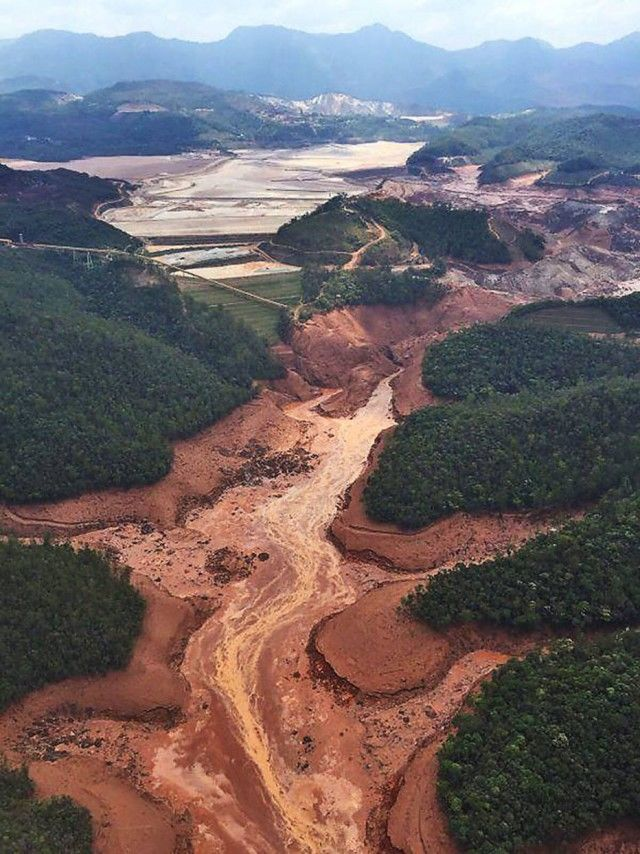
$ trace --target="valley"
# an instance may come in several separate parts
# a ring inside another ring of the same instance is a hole
[[[436,853],[459,851],[436,793],[437,749],[454,729],[453,718],[495,669],[564,635],[538,626],[515,632],[510,626],[464,623],[440,631],[399,606],[418,583],[456,564],[482,562],[582,517],[595,497],[517,506],[444,505],[418,525],[366,516],[366,482],[395,439],[393,430],[416,410],[447,410],[422,378],[424,353],[460,329],[499,322],[513,310],[543,299],[569,300],[634,293],[640,284],[636,190],[618,187],[584,191],[534,186],[532,175],[499,186],[477,186],[478,166],[460,166],[445,176],[409,176],[402,165],[419,144],[323,145],[305,149],[239,150],[235,156],[178,155],[169,158],[98,158],[64,164],[65,168],[128,181],[130,205],[98,207],[101,220],[144,242],[154,265],[138,272],[125,302],[115,288],[103,300],[97,273],[80,289],[82,313],[136,317],[140,330],[204,361],[197,336],[214,324],[204,315],[200,324],[175,340],[170,333],[184,308],[176,308],[176,278],[182,295],[213,306],[225,303],[235,318],[250,320],[215,278],[293,309],[300,307],[302,264],[271,257],[262,241],[340,193],[350,197],[338,211],[363,245],[338,250],[311,307],[286,340],[273,344],[285,369],[279,374],[252,339],[254,369],[233,339],[235,362],[224,362],[232,382],[239,385],[236,406],[182,431],[170,431],[172,460],[145,482],[101,481],[93,489],[67,490],[56,501],[35,494],[0,504],[0,525],[23,538],[46,534],[105,552],[132,569],[131,581],[148,602],[141,634],[127,669],[44,685],[0,714],[0,747],[14,763],[28,762],[39,795],[68,794],[92,813],[95,851],[122,854]],[[362,270],[367,255],[393,236],[400,257],[383,282],[387,289],[406,281],[408,261],[420,261],[424,281],[412,299],[368,302],[364,293],[342,300],[340,275],[373,286]],[[159,331],[140,307],[159,274],[155,262],[169,266],[173,311]],[[620,840],[637,847],[638,829],[618,823],[593,840],[579,834],[570,851],[619,851]],[[606,333],[625,328],[600,303],[587,315],[564,304],[557,327],[598,322]],[[545,238],[541,256],[531,261],[517,248],[528,228]],[[421,220],[418,213],[406,224],[396,202],[444,205]],[[275,342],[274,326],[254,315],[252,325]],[[623,357],[622,377],[635,372],[635,353]],[[183,377],[186,368],[174,352],[167,364]],[[435,261],[445,246],[447,270],[434,273]],[[578,382],[592,362],[557,382]],[[402,474],[404,488],[414,489],[410,462]],[[451,451],[460,471],[467,465],[464,451]],[[162,387],[152,371],[142,386]],[[9,161],[23,170],[48,165]],[[204,277],[188,283],[180,268]]]

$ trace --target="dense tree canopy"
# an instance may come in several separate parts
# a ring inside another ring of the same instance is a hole
[[[76,552],[68,545],[37,544],[27,545],[11,540],[0,543],[0,582],[2,589],[0,632],[0,709],[43,685],[73,676],[99,674],[126,666],[142,624],[144,600],[130,584],[127,571],[115,567],[105,556],[86,548]]]
[[[422,409],[409,416],[399,427],[386,446],[364,492],[365,505],[372,518],[416,529],[455,511],[503,510],[570,505],[599,497],[626,477],[636,478],[640,471],[640,380],[614,379],[559,390],[546,394],[497,395],[480,406],[473,401]]]
[[[116,263],[85,272],[63,260],[6,251],[0,254],[0,356],[3,366],[0,382],[0,496],[6,500],[25,501],[61,497],[100,487],[152,482],[168,472],[172,457],[169,440],[187,436],[207,426],[250,397],[252,377],[277,375],[280,371],[254,333],[219,310],[183,301],[174,284],[145,279],[144,270]]]
[[[349,305],[373,305],[377,304],[396,305],[411,303],[421,300],[432,306],[446,294],[446,287],[440,280],[444,268],[438,265],[431,268],[419,268],[409,269],[400,273],[394,273],[390,267],[360,268],[330,272],[319,269],[308,269],[303,272],[303,296],[313,310],[327,311]]]
[[[453,833],[464,849],[477,854],[509,854],[543,842],[555,844],[626,818],[637,818],[640,793],[640,637],[634,630],[584,647],[565,640],[549,654],[536,653],[504,665],[482,689],[471,713],[458,718],[458,731],[447,740],[440,753],[439,793]]]
[[[640,349],[620,343],[593,339],[586,336],[535,325],[503,322],[496,324],[478,325],[451,335],[427,350],[423,366],[423,381],[438,396],[457,399],[494,393],[512,394],[537,387],[544,390],[617,375],[627,376],[640,372]]]
[[[66,797],[57,797],[45,800],[35,800],[34,787],[25,769],[14,770],[9,767],[4,759],[0,759],[0,849],[4,852],[15,854],[91,854],[92,846],[91,818],[89,812]]]
[[[541,626],[578,627],[605,625],[631,625],[640,623],[640,498],[636,497],[605,501],[583,519],[569,523],[559,530],[538,535],[518,549],[481,564],[460,564],[450,570],[439,573],[407,597],[405,603],[415,617],[435,627],[443,627],[456,622],[481,621],[528,629]]]
[[[365,216],[382,224],[393,234],[397,232],[402,238],[416,243],[425,254],[432,258],[448,257],[473,263],[508,264],[512,260],[507,246],[489,227],[489,215],[485,210],[455,208],[447,204],[417,205],[394,199],[379,199],[364,197],[356,200],[357,207]]]

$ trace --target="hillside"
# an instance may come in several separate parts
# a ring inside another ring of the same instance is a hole
[[[639,440],[640,382],[636,379],[615,379],[558,390],[547,394],[495,395],[482,404],[472,401],[417,410],[402,423],[387,444],[363,494],[369,516],[380,522],[393,522],[407,528],[419,528],[459,510],[471,512],[571,506],[600,497],[627,478],[634,482],[640,473],[635,452]]]
[[[0,297],[2,312],[0,347],[4,368],[0,381],[2,424],[0,447],[0,497],[5,500],[24,501],[61,497],[112,485],[124,486],[155,481],[168,472],[172,458],[170,440],[196,433],[251,397],[252,378],[281,375],[279,370],[256,335],[221,311],[185,300],[171,281],[151,277],[138,262],[108,261],[89,270],[66,257],[5,249],[0,252]]]
[[[91,816],[87,810],[80,807],[67,797],[57,797],[39,801],[35,796],[35,787],[25,768],[12,769],[4,759],[0,759],[0,835],[5,851],[20,852],[25,851],[43,853],[63,851],[67,854],[92,854],[92,837]]]
[[[374,112],[321,113],[292,110],[289,106],[254,96],[220,90],[204,84],[159,79],[116,84],[78,98],[59,91],[27,90],[0,95],[0,156],[55,161],[102,155],[162,155],[200,149],[223,148],[250,144],[292,146],[313,143],[367,141],[386,139],[402,141],[425,140],[432,130],[426,125]]]
[[[99,203],[116,202],[121,198],[120,185],[114,182],[63,169],[48,171],[19,171],[0,165],[0,238],[16,241],[59,244],[95,248],[110,248],[133,251],[141,246],[139,241],[93,216],[93,210]]]
[[[636,570],[640,557],[640,499],[635,497],[605,501],[583,519],[569,523],[557,531],[538,535],[516,550],[479,564],[457,564],[453,569],[440,572],[406,598],[405,605],[414,616],[437,629],[457,623],[480,622],[527,630],[539,627],[586,628],[592,626],[634,625],[640,622],[640,578]]]
[[[533,39],[488,42],[471,49],[449,51],[426,44],[377,24],[354,32],[334,35],[306,33],[275,26],[240,27],[219,42],[199,43],[161,39],[145,32],[110,38],[56,31],[41,31],[0,43],[0,81],[34,77],[54,81],[57,89],[83,94],[125,80],[157,78],[195,81],[224,88],[294,99],[307,99],[326,92],[339,92],[364,100],[386,101],[419,108],[444,109],[479,114],[517,111],[534,106],[574,106],[586,103],[640,106],[640,57],[638,33],[605,45],[586,44],[560,49]]]
[[[560,110],[533,110],[519,115],[500,118],[488,117],[476,118],[451,131],[437,131],[434,139],[408,159],[409,172],[432,171],[446,165],[448,158],[462,157],[481,164],[480,183],[496,183],[529,172],[545,169],[552,171],[540,182],[549,185],[574,186],[601,182],[636,183],[634,175],[640,174],[640,115],[613,109],[607,112]]]
[[[271,255],[289,263],[304,264],[345,264],[354,252],[373,240],[381,226],[388,234],[383,243],[373,247],[371,256],[364,259],[365,264],[398,260],[402,254],[408,254],[414,242],[422,254],[433,260],[444,258],[484,264],[509,264],[513,257],[506,244],[491,228],[487,212],[479,209],[461,209],[446,204],[418,205],[391,199],[379,199],[374,196],[351,197],[337,196],[310,213],[295,219],[280,228],[273,239],[265,247]],[[516,236],[515,246],[519,245],[523,232]],[[541,245],[537,251],[544,251]]]
[[[583,335],[512,320],[492,325],[480,325],[453,334],[428,349],[423,363],[423,382],[437,396],[453,399],[462,399],[469,396],[480,397],[495,394],[513,394],[532,389],[547,390],[608,377],[640,373],[640,350],[635,346],[628,346],[616,342],[597,340]]]
[[[567,641],[555,645],[548,653],[533,652],[523,660],[513,659],[484,684],[469,713],[458,717],[456,730],[440,751],[439,793],[452,832],[465,851],[486,854],[526,851],[546,842],[554,850],[596,828],[608,827],[627,818],[635,820],[638,779],[635,769],[640,721],[640,648],[638,632],[630,631],[589,644]]]

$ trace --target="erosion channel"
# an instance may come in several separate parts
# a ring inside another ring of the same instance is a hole
[[[169,744],[158,752],[155,773],[164,785],[187,797],[197,797],[204,837],[208,836],[205,826],[216,826],[231,850],[262,851],[286,849],[300,851],[362,850],[363,798],[357,777],[363,771],[343,753],[349,737],[342,711],[305,680],[307,641],[314,624],[353,601],[357,591],[341,555],[326,534],[341,495],[361,472],[376,436],[393,423],[389,378],[381,383],[367,404],[351,418],[329,419],[315,412],[318,400],[290,408],[289,416],[307,423],[310,448],[319,458],[311,473],[297,477],[282,493],[240,488],[210,509],[195,511],[186,524],[208,537],[222,530],[241,548],[269,553],[270,560],[230,590],[228,600],[190,641],[182,670],[191,685],[192,698],[185,724],[173,732]],[[311,771],[296,759],[295,744],[301,742],[306,753],[314,752]],[[230,505],[236,501],[239,508],[233,514],[233,528],[229,526]]]

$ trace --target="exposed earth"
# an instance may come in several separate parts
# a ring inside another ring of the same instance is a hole
[[[447,278],[452,290],[436,307],[357,307],[315,316],[280,351],[289,376],[196,438],[178,443],[172,472],[157,485],[129,490],[109,490],[51,504],[0,508],[0,522],[22,536],[50,533],[111,551],[133,569],[133,580],[150,603],[142,635],[128,670],[99,679],[72,680],[37,691],[0,717],[0,745],[14,761],[26,761],[41,794],[68,793],[92,810],[97,852],[197,852],[434,852],[456,852],[435,795],[436,751],[467,696],[498,664],[547,640],[473,628],[436,633],[411,621],[399,606],[417,580],[460,559],[482,560],[558,521],[558,516],[527,514],[473,517],[460,514],[410,536],[366,520],[359,504],[364,475],[380,436],[414,408],[436,403],[420,385],[420,366],[425,347],[454,328],[501,317],[514,305],[561,287],[562,294],[613,291],[637,278],[637,256],[612,244],[615,232],[636,230],[628,210],[622,227],[616,216],[631,200],[590,199],[596,210],[566,208],[566,200],[522,182],[482,197],[518,221],[542,223],[551,241],[554,272],[564,252],[602,252],[616,261],[605,280],[574,276],[568,286],[538,268],[551,260],[509,271],[454,269]],[[572,852],[639,851],[637,831],[623,827],[588,838]],[[391,179],[382,192],[443,196],[443,185]],[[460,199],[473,198],[472,183],[465,172],[451,183]]]

